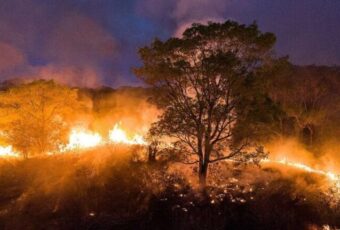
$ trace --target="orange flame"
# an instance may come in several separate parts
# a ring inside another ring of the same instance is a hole
[[[14,151],[12,147],[13,146],[0,146],[0,157],[19,157],[20,155],[20,154]]]
[[[274,163],[284,165],[290,167],[296,168],[306,172],[311,173],[322,175],[326,177],[331,181],[335,183],[335,185],[339,190],[340,188],[340,175],[337,175],[337,174],[330,171],[326,171],[317,169],[315,169],[309,166],[302,163],[290,161],[285,158],[281,160],[274,160],[266,159],[261,162],[266,163]]]
[[[97,146],[103,144],[103,141],[101,136],[97,133],[82,129],[72,129],[70,134],[69,137],[69,143],[65,146],[60,148],[62,152],[78,149],[83,149],[92,148]]]
[[[141,135],[137,134],[133,135],[130,139],[125,130],[122,129],[118,123],[116,123],[113,129],[109,131],[109,138],[110,142],[119,144],[136,145],[147,145],[147,143]]]
[[[131,145],[147,145],[147,143],[142,136],[138,134],[134,134],[131,138],[128,136],[126,131],[120,127],[120,126],[117,122],[109,132],[107,141],[98,133],[87,130],[83,128],[75,128],[71,130],[68,143],[66,146],[61,146],[60,149],[61,152],[84,149],[92,148],[103,145],[108,144],[112,144],[112,143],[116,144]]]

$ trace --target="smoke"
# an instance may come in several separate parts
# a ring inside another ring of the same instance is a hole
[[[340,151],[339,147],[339,142],[335,140],[325,141],[314,151],[310,149],[297,138],[280,138],[265,144],[265,148],[270,152],[269,158],[273,160],[285,160],[293,162],[302,163],[311,167],[315,169],[320,170],[329,171],[340,175],[340,162],[339,155]]]
[[[2,42],[0,42],[0,54],[1,52],[0,61],[0,73],[6,72],[5,71],[16,67],[17,66],[25,63],[25,58],[22,52],[16,48],[6,43]]]
[[[194,23],[199,23],[204,24],[211,21],[212,22],[223,22],[223,19],[219,18],[202,18],[204,19],[194,20],[189,20],[180,24],[174,33],[174,36],[177,37],[181,37],[184,31],[188,28]]]
[[[138,6],[138,11],[143,14],[149,17],[154,18],[166,17],[168,24],[173,26],[173,35],[176,36],[181,36],[181,35],[187,27],[190,27],[192,23],[205,23],[209,21],[223,21],[225,18],[225,13],[227,9],[230,5],[230,1],[220,0],[208,1],[210,0],[202,0],[198,1],[190,0],[178,0],[166,1],[166,2],[158,0],[143,0]]]
[[[80,87],[88,87],[86,88],[98,87],[102,84],[102,80],[96,69],[91,67],[79,67],[71,65],[69,66],[47,65],[40,67],[31,67],[28,71],[21,75],[16,76],[15,78],[24,79],[34,80],[41,79],[50,80],[54,80],[59,83],[73,87],[77,86]]]
[[[153,17],[165,16],[170,18],[174,20],[179,24],[187,21],[196,20],[200,20],[203,18],[216,18],[223,17],[225,12],[231,1],[219,0],[210,1],[208,0],[202,0],[198,1],[192,0],[173,0],[164,2],[159,0],[145,0],[138,4],[138,8],[140,12]]]
[[[270,157],[271,159],[280,160],[285,159],[290,160],[296,162],[302,162],[308,165],[315,164],[316,158],[314,154],[306,149],[306,147],[296,138],[287,138],[285,139],[277,139],[265,145],[267,150],[270,152]]]
[[[119,90],[103,93],[103,95],[99,92],[96,99],[94,101],[94,120],[92,126],[95,130],[98,130],[102,133],[108,133],[108,130],[113,128],[114,124],[118,124],[128,132],[128,135],[136,134],[145,135],[148,131],[152,122],[156,121],[160,111],[153,105],[148,102],[148,93],[145,89],[139,88],[124,88]]]
[[[72,86],[95,87],[105,83],[104,78],[108,76],[115,77],[112,69],[108,68],[107,63],[114,61],[119,51],[118,42],[110,32],[98,21],[89,15],[81,11],[71,3],[50,1],[49,3],[37,0],[15,0],[13,1],[0,1],[0,50],[1,54],[0,61],[0,76],[1,80],[5,80],[14,78],[33,79],[41,78],[44,79],[53,79],[61,83],[68,84]]]
[[[89,86],[94,75],[98,84],[115,84],[115,86],[127,84],[140,84],[130,71],[131,66],[139,65],[136,50],[148,43],[156,36],[164,39],[170,36],[179,36],[192,22],[222,21],[228,19],[234,19],[240,22],[249,24],[256,20],[260,26],[261,30],[274,32],[278,38],[278,50],[281,55],[290,54],[295,64],[339,64],[339,46],[337,40],[339,36],[338,18],[339,3],[304,0],[305,1],[264,1],[261,5],[257,1],[245,0],[238,1],[224,0],[172,0],[166,1],[156,0],[108,1],[110,0],[92,1],[22,0],[0,0],[0,49],[2,56],[0,60],[0,80],[36,74],[37,69],[49,68],[69,69],[73,72],[78,72],[76,80],[72,78],[72,85]],[[63,79],[62,82],[69,82]]]
[[[335,65],[340,63],[338,52],[340,47],[337,41],[340,31],[337,22],[339,19],[338,12],[340,8],[340,3],[333,1],[322,2],[315,0],[294,1],[290,0],[284,1],[261,1],[243,0],[239,1],[225,0],[172,0],[168,1],[156,0],[144,0],[137,3],[137,11],[144,16],[152,19],[161,27],[167,28],[173,36],[178,36],[180,30],[193,22],[206,22],[210,20],[218,21],[230,19],[248,24],[257,21],[261,30],[275,33],[278,39],[277,44],[277,50],[280,55],[289,55],[294,63],[305,65],[310,64]]]
[[[56,26],[49,35],[46,40],[43,54],[47,60],[51,60],[51,62],[60,64],[62,65],[71,63],[76,66],[85,67],[89,65],[92,66],[97,66],[107,58],[113,58],[117,48],[115,39],[97,23],[86,16],[74,14],[69,14],[60,19],[56,24]]]
[[[320,161],[326,166],[326,170],[338,172],[336,173],[340,174],[340,144],[339,140],[333,139],[331,140],[326,141],[321,145],[322,153],[323,153],[320,157]]]

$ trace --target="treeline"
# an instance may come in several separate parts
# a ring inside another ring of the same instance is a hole
[[[303,144],[309,151],[314,152],[316,156],[322,154],[321,147],[328,144],[338,143],[340,134],[340,67],[322,66],[308,65],[310,66],[299,66],[291,64],[285,58],[277,62],[274,67],[262,75],[261,91],[257,92],[260,96],[252,101],[245,102],[244,109],[245,113],[238,117],[240,121],[234,132],[234,138],[236,141],[244,136],[244,133],[248,133],[256,142],[264,144],[274,140],[291,138],[296,140]]]
[[[1,83],[0,100],[0,145],[5,146],[10,145],[25,158],[58,152],[62,146],[68,144],[68,137],[71,129],[76,128],[85,129],[107,135],[108,131],[117,123],[125,123],[125,127],[132,131],[136,131],[137,123],[140,123],[142,128],[144,124],[150,123],[156,109],[151,105],[147,103],[147,90],[140,88],[123,88],[115,90],[111,88],[89,89],[72,88],[65,85],[61,85],[51,80],[20,81],[14,80]]]
[[[340,134],[340,67],[318,66],[296,66],[285,61],[274,68],[277,68],[266,74],[266,91],[267,97],[261,107],[255,108],[252,112],[248,122],[245,127],[249,131],[251,119],[257,119],[262,123],[261,130],[256,130],[263,141],[271,138],[273,139],[281,137],[296,137],[308,147],[316,148],[321,144],[328,141],[335,141]],[[140,113],[143,111],[138,111],[138,105],[147,101],[158,92],[149,88],[135,87],[126,87],[115,89],[108,87],[98,89],[80,89],[81,98],[85,96],[91,98],[93,105],[93,112],[104,113],[108,113],[121,110],[129,110],[133,113]]]
[[[279,117],[278,131],[280,135],[287,136],[293,136],[297,137],[307,146],[312,148],[316,147],[326,141],[337,139],[340,134],[340,93],[339,89],[340,85],[340,67],[312,66],[300,66],[286,65],[279,73],[272,78],[268,87],[269,97],[279,106],[282,113]]]
[[[244,126],[240,128],[241,132],[249,132],[251,128],[251,123],[255,119],[262,125],[254,130],[261,141],[284,137],[296,137],[309,148],[317,152],[319,146],[327,142],[337,141],[337,137],[340,136],[340,68],[323,66],[295,66],[283,61],[273,72],[267,73],[266,100],[260,107],[256,108],[250,113],[251,117],[246,118],[248,122],[244,122]],[[70,103],[83,105],[72,108],[79,116],[87,116],[93,129],[102,130],[118,121],[127,119],[126,123],[132,122],[150,123],[157,118],[157,108],[151,104],[149,98],[157,93],[150,88],[136,87],[124,87],[116,89],[108,87],[93,89],[77,88],[75,97]],[[11,80],[2,82],[0,87],[2,92],[21,85],[28,85],[28,81]],[[63,98],[61,90],[54,92],[55,98]],[[16,138],[17,141],[24,144],[26,140]],[[50,84],[51,89],[58,84]],[[24,91],[24,86],[20,91]],[[53,91],[49,91],[50,95]]]

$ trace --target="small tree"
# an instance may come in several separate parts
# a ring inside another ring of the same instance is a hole
[[[156,39],[151,45],[140,49],[139,53],[144,65],[135,69],[136,75],[159,91],[159,95],[155,99],[164,111],[158,122],[154,123],[152,131],[158,135],[170,137],[174,140],[174,148],[180,147],[183,155],[187,155],[191,158],[196,158],[190,163],[198,163],[199,167],[198,173],[201,185],[205,186],[209,163],[227,159],[242,160],[263,156],[263,151],[259,150],[257,154],[247,152],[250,143],[245,140],[237,145],[233,144],[233,129],[238,121],[238,116],[243,112],[241,104],[242,99],[250,95],[261,70],[271,60],[270,55],[275,39],[274,35],[270,33],[261,33],[255,23],[249,26],[241,25],[235,22],[228,21],[222,24],[218,23],[209,23],[208,25],[196,24],[186,30],[181,38],[171,38],[164,42]]]
[[[66,141],[67,127],[67,119],[69,119],[77,104],[77,91],[57,84],[52,81],[39,80],[26,84],[19,85],[8,89],[0,93],[0,99],[1,125],[8,143],[12,145],[16,150],[20,151],[25,158],[33,154],[41,154],[54,151],[58,149],[59,145]]]

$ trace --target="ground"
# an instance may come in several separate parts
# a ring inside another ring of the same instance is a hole
[[[99,148],[86,152],[34,158],[26,160],[6,159],[0,160],[0,229],[20,230],[33,229],[163,229],[233,229],[237,230],[248,229],[322,229],[328,225],[332,228],[340,227],[340,208],[335,198],[323,185],[323,178],[297,171],[288,173],[288,170],[269,167],[263,168],[252,166],[245,166],[236,170],[233,166],[220,164],[210,169],[209,184],[205,192],[199,191],[195,184],[195,168],[183,170],[183,166],[174,166],[164,162],[150,164],[146,162],[136,160],[134,150],[126,149]]]

